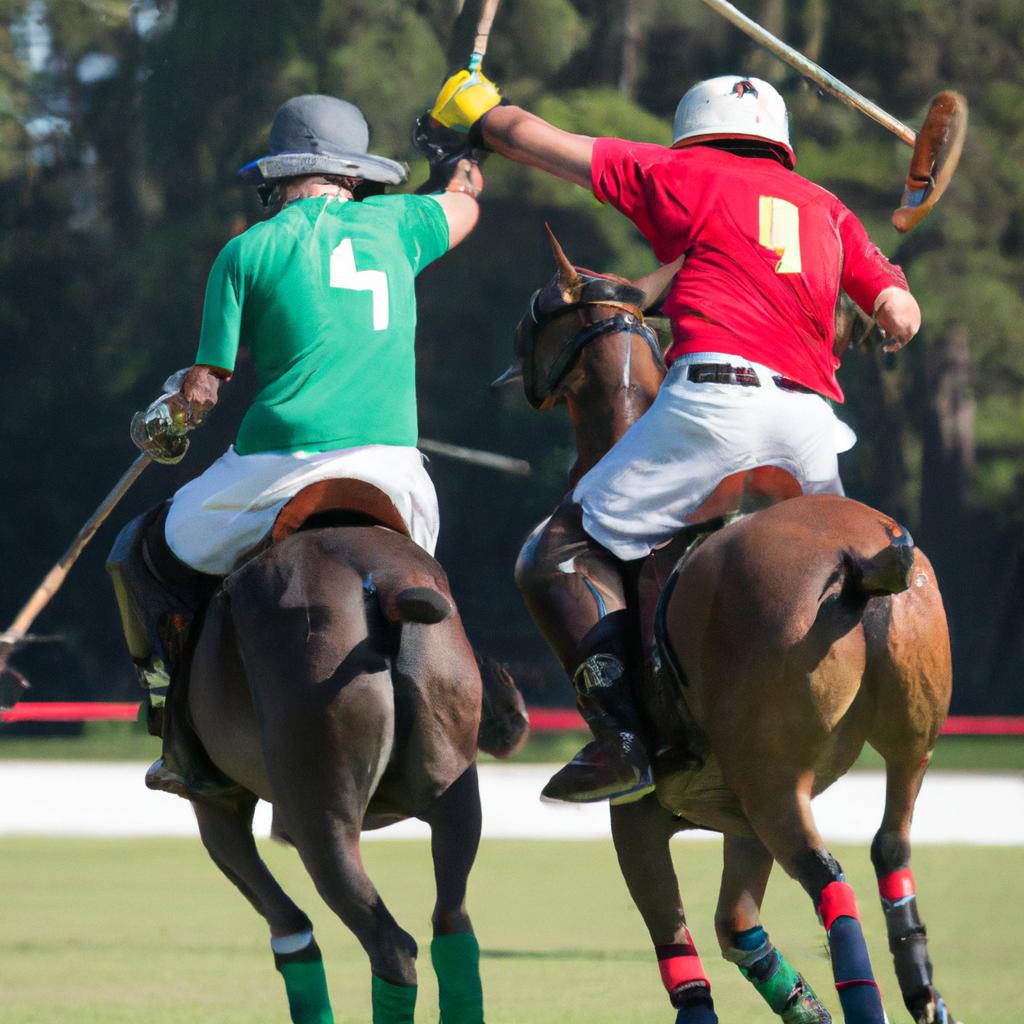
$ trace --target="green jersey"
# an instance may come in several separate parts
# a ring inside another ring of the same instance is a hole
[[[240,342],[252,349],[258,391],[240,426],[235,445],[239,454],[296,450],[319,451],[370,444],[415,445],[417,441],[414,340],[416,321],[415,275],[449,248],[448,224],[441,205],[430,196],[396,195],[341,202],[330,196],[300,200],[230,241],[217,257],[208,279],[197,363],[233,370]]]

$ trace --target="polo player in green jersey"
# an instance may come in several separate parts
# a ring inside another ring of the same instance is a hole
[[[444,190],[432,195],[359,195],[405,181],[405,166],[368,152],[369,130],[358,107],[330,96],[308,95],[290,99],[277,111],[270,134],[270,153],[239,170],[242,181],[257,185],[273,216],[226,243],[208,278],[197,357],[179,384],[133,420],[132,439],[157,461],[177,462],[188,445],[183,430],[198,425],[217,401],[219,388],[233,373],[240,343],[250,348],[258,392],[243,419],[234,444],[200,476],[179,490],[167,506],[128,525],[119,537],[109,562],[130,651],[149,699],[150,730],[164,738],[163,756],[147,772],[146,785],[190,797],[215,793],[217,772],[164,705],[189,620],[213,586],[265,541],[283,505],[305,487],[322,479],[360,479],[382,490],[394,504],[414,541],[433,554],[438,530],[437,498],[417,445],[415,377],[416,274],[461,241],[475,228],[482,179],[475,162],[458,161]]]

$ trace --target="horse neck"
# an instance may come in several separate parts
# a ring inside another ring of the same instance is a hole
[[[599,461],[652,404],[663,377],[663,371],[656,363],[646,343],[639,336],[623,332],[609,335],[594,341],[584,349],[565,389],[565,398],[574,431],[577,458],[569,474],[571,487]]]

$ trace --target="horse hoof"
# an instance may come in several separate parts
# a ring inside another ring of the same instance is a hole
[[[396,599],[396,608],[402,621],[424,624],[434,624],[442,622],[452,614],[453,608],[450,602],[440,593],[427,587],[410,587],[399,593]]]
[[[782,1024],[832,1024],[832,1018],[826,1007],[821,1003],[813,989],[801,974],[792,1002],[781,1014]]]
[[[944,1001],[937,991],[929,986],[923,994],[923,1000],[911,1009],[916,1024],[964,1024],[957,1021],[948,1010]]]

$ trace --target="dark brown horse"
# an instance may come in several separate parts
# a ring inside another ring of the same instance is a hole
[[[295,1024],[318,1024],[332,1020],[316,944],[308,942],[310,920],[279,886],[260,857],[250,828],[257,797],[273,803],[276,825],[289,836],[324,901],[354,933],[367,953],[373,978],[374,1021],[399,1024],[413,1020],[417,943],[396,922],[366,873],[360,855],[360,832],[415,817],[429,823],[437,898],[433,914],[432,957],[439,981],[443,1019],[458,1024],[481,1024],[483,1016],[477,949],[465,903],[467,879],[477,850],[481,820],[475,760],[479,736],[498,755],[511,753],[526,737],[522,700],[508,678],[488,671],[487,720],[481,733],[481,675],[439,564],[405,535],[361,516],[357,525],[317,525],[302,493],[277,521],[314,524],[281,539],[226,578],[209,605],[192,657],[187,701],[195,729],[212,762],[241,788],[236,799],[193,802],[202,839],[213,860],[268,922]],[[322,506],[329,494],[314,495]]]
[[[611,807],[612,832],[621,870],[650,933],[680,1024],[717,1021],[689,933],[669,850],[669,838],[682,829],[701,827],[725,833],[724,870],[715,924],[720,946],[786,1024],[822,1024],[831,1017],[762,930],[759,911],[774,860],[805,887],[826,929],[846,1024],[878,1024],[884,1019],[852,892],[816,828],[810,800],[847,771],[868,741],[885,759],[887,782],[884,816],[871,848],[902,997],[917,1024],[953,1021],[934,987],[909,864],[911,814],[930,754],[949,707],[952,672],[945,615],[932,567],[898,523],[858,502],[838,496],[797,496],[796,480],[769,469],[726,481],[705,507],[708,514],[738,513],[750,498],[791,498],[728,522],[683,557],[669,546],[672,573],[660,606],[663,645],[640,696],[655,762],[656,793]],[[665,368],[644,329],[637,289],[627,281],[574,268],[555,245],[559,274],[537,297],[517,336],[517,362],[504,379],[522,373],[529,400],[538,408],[565,402],[574,427],[579,458],[570,477],[575,483],[653,402]],[[622,608],[626,597],[600,574],[600,555],[564,541],[567,502],[530,537],[520,556],[516,577],[532,615],[569,672],[604,616]],[[699,755],[697,766],[673,755],[682,740]]]

